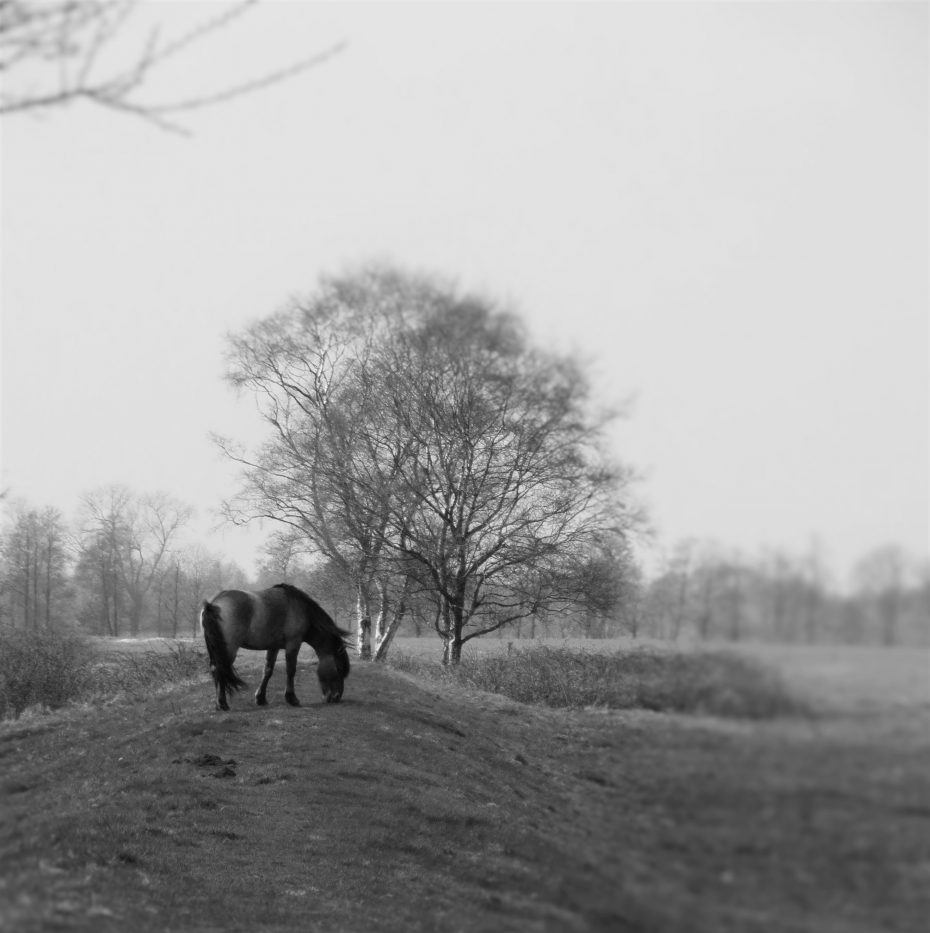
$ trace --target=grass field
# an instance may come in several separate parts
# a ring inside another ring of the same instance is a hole
[[[803,645],[758,643],[706,642],[681,649],[688,651],[725,651],[739,653],[762,661],[780,672],[799,696],[808,699],[819,708],[840,711],[895,707],[930,706],[930,650],[903,646],[890,648],[850,645]],[[678,651],[671,643],[626,638],[608,639],[564,639],[512,640],[486,638],[469,641],[462,652],[465,658],[502,654],[536,644],[607,653],[645,647],[658,651]],[[398,637],[391,651],[439,663],[442,648],[438,637],[404,638]]]
[[[341,706],[321,703],[309,654],[301,658],[297,687],[305,705],[295,710],[282,704],[283,672],[277,671],[262,710],[238,694],[229,713],[215,713],[206,675],[170,688],[49,715],[30,714],[0,729],[0,929],[26,933],[49,930],[232,931],[634,931],[925,931],[930,908],[930,700],[927,652],[740,646],[773,666],[814,705],[815,714],[755,721],[631,710],[556,710],[524,705],[465,686],[428,681],[370,664],[355,663]],[[398,642],[398,651],[438,657],[438,640]],[[243,652],[242,674],[255,685],[262,655]],[[481,647],[507,652],[507,643],[491,639]]]

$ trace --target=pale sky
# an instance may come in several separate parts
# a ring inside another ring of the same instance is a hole
[[[928,3],[290,3],[262,4],[223,35],[167,66],[147,86],[151,101],[173,100],[231,85],[346,39],[346,50],[321,67],[264,92],[185,117],[191,139],[85,104],[35,117],[2,118],[2,483],[15,496],[74,515],[80,494],[112,482],[169,493],[200,508],[197,537],[250,568],[259,536],[211,529],[219,501],[235,487],[235,473],[210,444],[209,431],[258,438],[251,401],[236,398],[221,380],[224,335],[314,287],[319,275],[376,257],[440,274],[514,303],[541,341],[586,355],[605,403],[636,396],[631,416],[611,432],[616,453],[646,476],[639,489],[659,538],[649,557],[683,537],[709,538],[753,556],[772,546],[802,554],[816,537],[839,578],[871,547],[895,542],[923,560],[928,553]],[[148,12],[169,33],[211,13],[217,4],[161,3]]]

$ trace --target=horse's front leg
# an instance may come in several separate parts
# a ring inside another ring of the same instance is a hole
[[[299,706],[300,704],[295,692],[294,685],[299,647],[297,649],[287,649],[285,653],[286,671],[286,684],[285,699],[287,703],[293,706]]]
[[[278,649],[269,649],[266,654],[266,660],[262,679],[258,689],[255,694],[255,701],[257,705],[262,706],[267,705],[266,689],[274,669],[278,653]]]

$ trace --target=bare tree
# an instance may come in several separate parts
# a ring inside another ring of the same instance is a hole
[[[766,628],[775,642],[784,642],[789,640],[789,628],[790,614],[792,610],[791,597],[796,574],[789,557],[782,550],[776,550],[764,556],[758,569],[759,575],[762,581],[763,591],[759,596],[766,602],[762,614]]]
[[[97,619],[97,629],[100,634],[115,636],[120,635],[123,609],[125,603],[122,584],[124,555],[128,546],[128,536],[124,515],[129,495],[128,489],[113,486],[83,498],[77,533],[78,560],[76,574],[86,599],[88,614]]]
[[[487,302],[463,296],[446,283],[377,266],[324,282],[315,296],[233,338],[231,379],[256,393],[272,434],[267,444],[251,456],[222,441],[225,450],[245,466],[243,493],[229,510],[234,518],[266,517],[290,526],[357,583],[360,653],[366,654],[374,593],[378,593],[377,647],[388,645],[412,593],[424,589],[435,595],[447,661],[457,662],[464,642],[553,606],[565,604],[572,594],[559,584],[568,577],[555,571],[574,549],[582,549],[608,527],[625,534],[633,523],[633,512],[617,503],[629,475],[606,464],[597,449],[602,423],[589,415],[586,381],[573,361],[532,350],[518,321]]]
[[[233,85],[203,91],[181,100],[147,102],[139,95],[154,72],[212,38],[256,5],[257,0],[226,4],[222,12],[177,35],[163,35],[158,27],[132,30],[134,14],[147,6],[136,0],[0,0],[0,66],[4,87],[0,100],[0,114],[43,111],[83,100],[146,119],[164,128],[183,133],[187,131],[174,119],[179,114],[238,98],[295,76],[324,62],[343,48],[343,42]],[[124,55],[112,55],[114,47]]]
[[[193,545],[176,550],[173,556],[173,564],[169,576],[173,578],[172,611],[173,636],[177,636],[182,631],[189,632],[196,637],[200,635],[198,610],[203,600],[210,598],[223,588],[246,587],[245,573],[235,564],[225,560],[222,556],[198,545]]]
[[[445,642],[445,659],[457,664],[463,643],[548,608],[568,603],[575,594],[559,585],[571,578],[559,572],[563,565],[611,527],[623,534],[628,515],[614,498],[628,477],[603,459],[597,446],[603,424],[587,412],[588,388],[574,360],[542,353],[530,347],[520,321],[485,301],[451,293],[411,332],[401,335],[386,365],[385,382],[396,418],[416,442],[400,467],[412,509],[395,517],[402,534],[396,546],[415,563],[440,598],[439,630]]]
[[[19,617],[24,628],[37,629],[44,625],[47,629],[54,624],[66,581],[69,556],[66,544],[66,531],[61,513],[55,508],[36,509],[21,503],[14,508],[11,525],[0,536],[0,552],[3,589],[8,611],[13,619]]]
[[[566,556],[563,570],[558,571],[566,578],[563,582],[564,591],[573,594],[564,607],[579,617],[578,628],[586,638],[607,638],[626,633],[636,636],[642,620],[641,591],[642,583],[639,569],[631,554],[629,539],[622,535],[607,534],[596,538],[586,547]],[[557,618],[562,607],[557,605],[550,608],[549,618]],[[530,637],[535,636],[535,617],[531,617]]]
[[[906,565],[906,558],[901,548],[892,544],[874,549],[862,558],[855,567],[854,574],[860,594],[870,604],[878,618],[882,644],[890,646],[898,642],[898,626],[904,602],[904,592]]]
[[[171,544],[191,514],[189,508],[163,494],[136,495],[124,487],[114,486],[86,495],[83,499],[80,538],[86,581],[99,580],[97,600],[104,621],[103,630],[112,635],[119,634],[121,609],[128,608],[130,635],[139,635],[148,595],[158,581]]]
[[[694,585],[692,574],[694,566],[696,542],[693,538],[677,542],[669,554],[665,555],[660,573],[651,585],[648,599],[652,613],[658,617],[654,621],[658,634],[678,640],[687,621],[690,602]]]
[[[270,432],[268,442],[258,451],[246,452],[227,439],[216,438],[222,449],[244,467],[242,493],[227,505],[227,514],[234,522],[263,518],[279,523],[306,548],[324,556],[355,589],[359,656],[371,657],[371,626],[376,597],[380,606],[375,648],[388,633],[389,604],[395,594],[393,619],[398,622],[403,613],[403,581],[396,582],[397,555],[385,549],[396,498],[402,493],[398,470],[410,440],[386,406],[375,360],[405,316],[429,301],[434,289],[427,283],[380,272],[364,271],[346,278],[324,279],[315,294],[231,338],[228,377],[234,386],[254,392]]]

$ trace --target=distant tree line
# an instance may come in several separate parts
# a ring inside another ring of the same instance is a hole
[[[55,508],[36,508],[24,503],[7,505],[6,525],[0,531],[0,623],[33,630],[76,626],[90,634],[113,636],[163,635],[170,636],[197,634],[197,612],[200,602],[224,586],[245,584],[245,575],[238,567],[201,547],[182,543],[182,533],[191,510],[164,494],[139,494],[120,486],[110,486],[84,496],[76,517],[70,522]]]
[[[658,573],[643,590],[638,629],[642,634],[663,639],[760,640],[785,643],[930,644],[930,563],[912,560],[902,548],[892,545],[873,548],[856,563],[846,586],[840,588],[830,577],[824,559],[816,547],[802,557],[775,550],[754,558],[710,544],[688,539],[671,549]]]
[[[342,625],[357,629],[358,590],[353,578],[339,563],[316,556],[292,534],[272,534],[253,577],[220,555],[181,539],[189,510],[165,495],[144,495],[114,485],[85,496],[73,521],[67,521],[59,510],[5,502],[5,523],[0,529],[0,624],[34,631],[75,627],[90,634],[119,637],[146,635],[199,637],[197,619],[200,602],[226,587],[262,588],[278,582],[294,582],[315,596]],[[930,564],[917,562],[896,546],[877,547],[858,560],[846,586],[838,589],[817,551],[800,556],[773,550],[755,558],[691,539],[673,547],[652,579],[645,579],[635,561],[610,556],[586,563],[577,597],[569,607],[542,608],[495,631],[501,638],[568,637],[607,638],[634,636],[674,641],[761,641],[808,644],[930,645]],[[404,636],[436,637],[437,601],[427,590],[409,589],[396,631]]]

